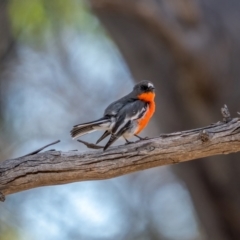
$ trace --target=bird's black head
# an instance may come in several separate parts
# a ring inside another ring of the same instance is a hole
[[[151,84],[151,82],[147,80],[144,80],[140,82],[134,86],[133,90],[139,94],[144,93],[153,92],[155,91],[155,87],[154,86],[152,82]]]

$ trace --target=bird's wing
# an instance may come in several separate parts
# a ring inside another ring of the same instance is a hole
[[[127,104],[120,110],[116,116],[116,122],[112,130],[112,134],[108,142],[104,148],[105,151],[110,145],[111,145],[121,136],[131,127],[132,121],[136,120],[142,117],[146,112],[148,107],[148,103],[138,100],[135,101]]]
[[[118,131],[119,133],[123,127],[124,128],[126,124],[130,121],[131,122],[134,120],[141,118],[145,113],[146,112],[148,107],[147,103],[140,100],[136,100],[133,102],[127,103],[126,105],[122,107],[116,116],[116,122],[112,130],[112,132],[114,135],[118,135]]]
[[[112,103],[105,109],[104,114],[104,118],[108,118],[111,119],[112,123],[112,126],[114,126],[116,118],[116,117],[121,109],[127,104],[132,102],[136,100],[133,98],[132,97],[132,93],[129,94],[116,101]],[[111,134],[112,127],[110,127],[110,129],[105,131],[103,135],[98,139],[96,143],[98,143]]]
[[[112,103],[105,109],[104,116],[116,116],[122,108],[126,105],[135,101],[135,99],[131,97],[132,95],[132,93],[129,94],[116,101]]]

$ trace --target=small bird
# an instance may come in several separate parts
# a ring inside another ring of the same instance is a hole
[[[71,135],[73,139],[77,138],[86,134],[99,130],[105,130],[102,136],[97,140],[96,145],[105,138],[110,135],[111,135],[109,140],[103,149],[104,151],[116,141],[119,137],[123,137],[127,143],[132,143],[127,140],[134,136],[138,137],[141,140],[145,139],[137,135],[147,126],[149,121],[153,115],[155,111],[155,104],[154,100],[155,96],[155,89],[153,84],[150,81],[144,80],[134,86],[133,90],[129,94],[114,102],[109,105],[104,112],[103,117],[99,119],[94,121],[81,124],[75,125],[71,131]]]

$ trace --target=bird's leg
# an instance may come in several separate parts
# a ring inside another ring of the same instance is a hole
[[[143,138],[136,134],[134,136],[140,139],[140,141],[149,139],[149,137],[145,137]]]
[[[126,142],[125,145],[131,144],[135,142],[128,141],[126,138],[124,138]]]

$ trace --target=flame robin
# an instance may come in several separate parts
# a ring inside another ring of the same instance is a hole
[[[103,150],[105,150],[112,144],[121,136],[125,139],[127,143],[131,143],[127,140],[133,136],[137,136],[140,140],[145,139],[137,135],[147,126],[149,121],[153,115],[155,111],[155,104],[154,100],[155,96],[155,89],[153,84],[150,81],[144,80],[134,86],[132,92],[120,99],[110,104],[106,109],[103,117],[95,121],[90,122],[81,124],[75,125],[71,131],[71,135],[73,139],[89,133],[93,132],[97,130],[105,130],[104,134],[97,140],[96,145],[105,138],[110,135],[112,135]]]

